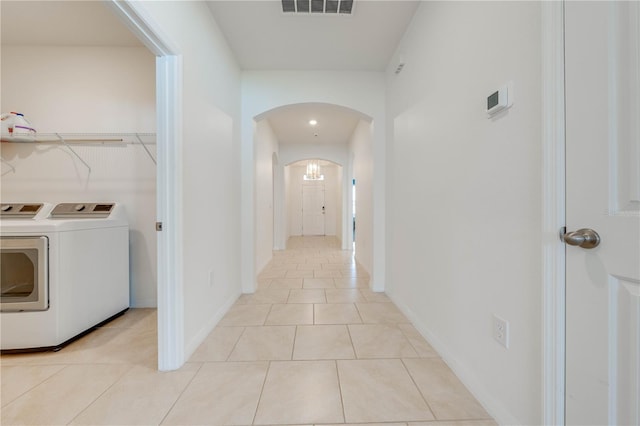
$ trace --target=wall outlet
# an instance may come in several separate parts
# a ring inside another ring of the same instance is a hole
[[[503,346],[508,349],[509,345],[509,322],[493,314],[493,336],[495,340]]]

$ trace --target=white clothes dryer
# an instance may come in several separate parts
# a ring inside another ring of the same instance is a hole
[[[25,209],[24,205],[16,204],[10,209],[4,204],[0,207],[2,220],[0,224],[1,280],[2,291],[0,300],[1,348],[3,352],[50,349],[56,350],[99,325],[125,312],[129,307],[129,261],[128,226],[123,206],[115,203],[61,203],[53,208],[43,203],[36,214],[29,218],[8,214],[4,209],[16,211]],[[27,205],[26,210],[34,210],[33,205]]]

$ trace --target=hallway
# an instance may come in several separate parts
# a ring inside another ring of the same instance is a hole
[[[56,353],[2,356],[2,424],[90,424],[257,425],[371,423],[391,422],[395,425],[426,425],[449,424],[487,426],[495,424],[429,345],[387,297],[369,290],[367,275],[354,261],[352,252],[340,251],[338,240],[332,237],[297,237],[289,239],[288,250],[274,253],[274,258],[259,278],[259,289],[255,294],[243,294],[185,366],[177,371],[165,373],[155,371],[155,310],[136,309]]]

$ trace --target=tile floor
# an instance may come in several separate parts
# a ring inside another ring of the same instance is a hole
[[[399,426],[456,425],[488,426],[496,424],[386,295],[369,291],[367,274],[355,264],[352,253],[340,250],[336,239],[325,237],[291,238],[288,251],[276,252],[272,261],[259,276],[259,288],[255,294],[242,296],[186,364],[178,372],[157,372],[155,310],[135,309],[56,353],[1,356],[1,424],[148,425],[319,425],[346,424]]]

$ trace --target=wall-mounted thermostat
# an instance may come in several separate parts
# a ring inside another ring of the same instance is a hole
[[[500,88],[498,90],[487,97],[487,108],[486,110],[490,118],[499,112],[504,110],[512,106],[513,102],[513,91],[512,84],[508,83]]]

